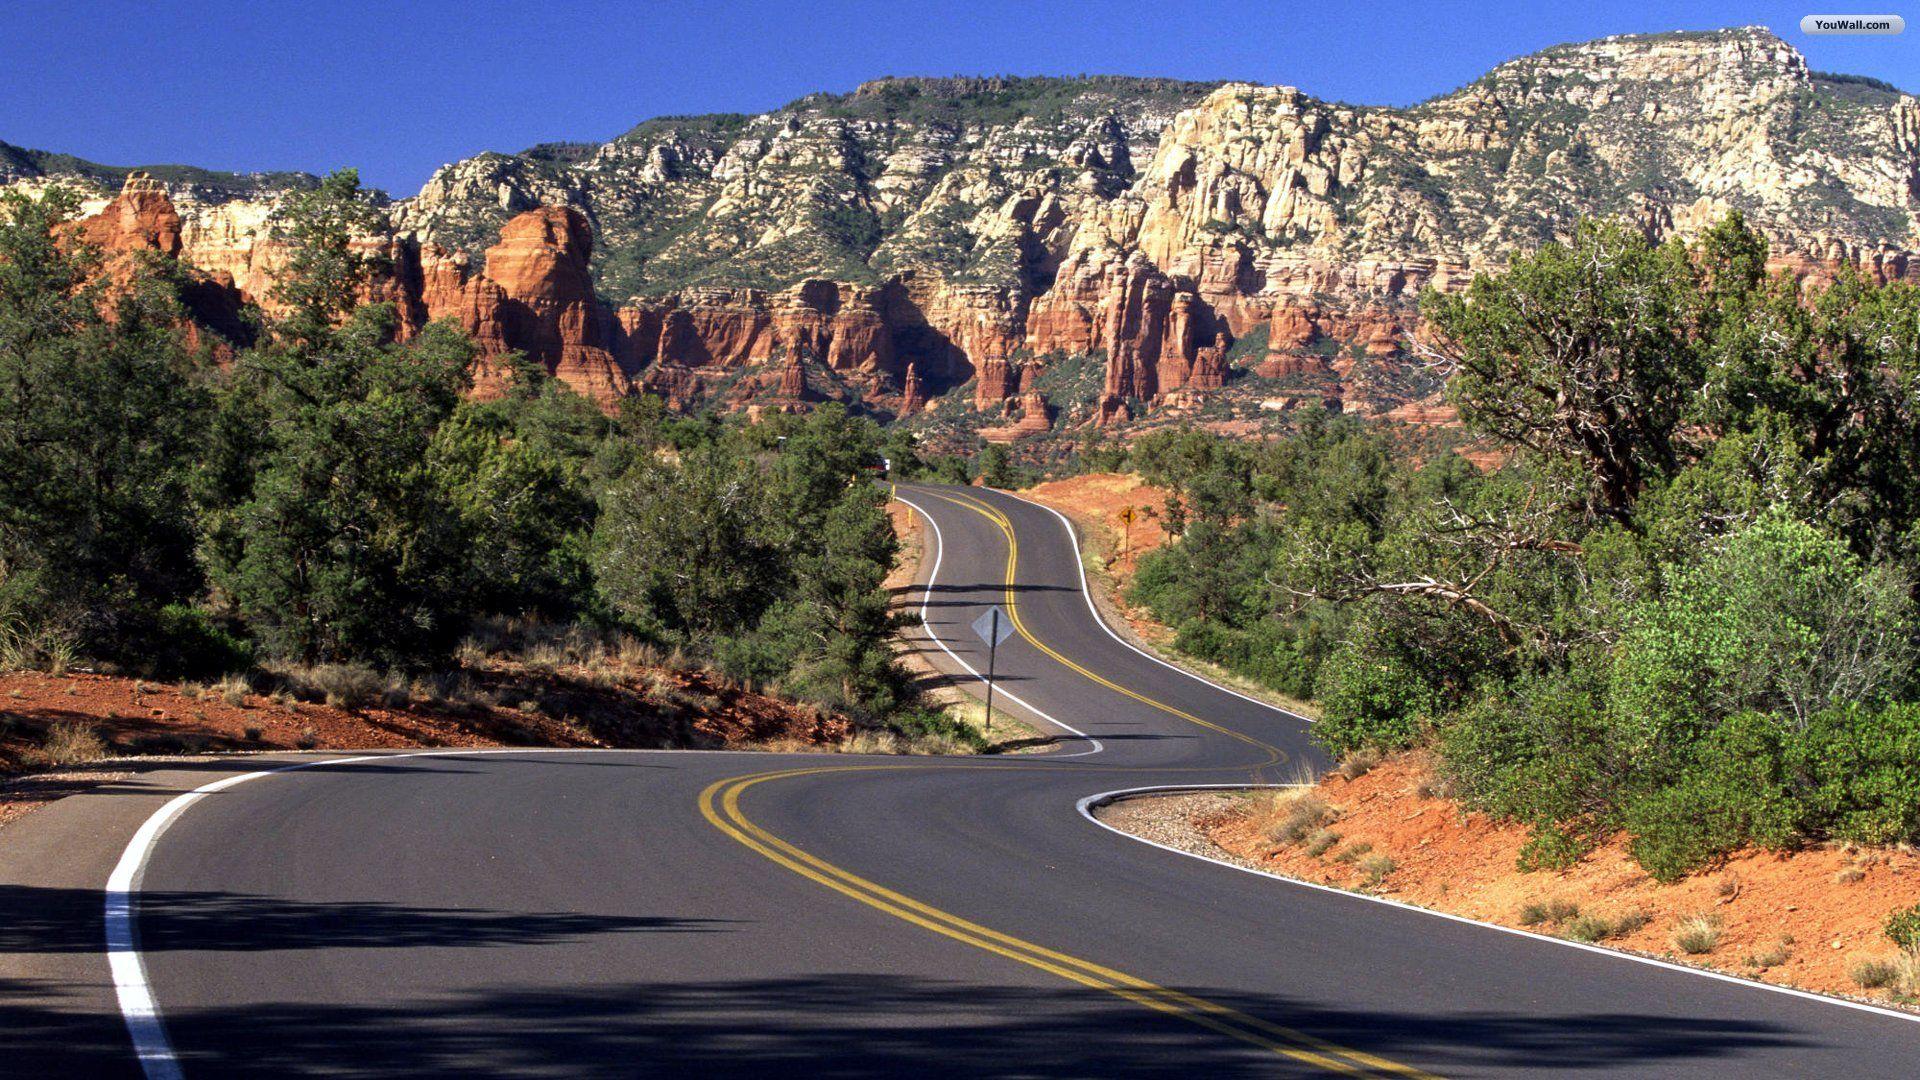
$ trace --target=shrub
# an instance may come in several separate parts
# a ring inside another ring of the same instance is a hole
[[[1529,676],[1489,687],[1443,725],[1440,740],[1441,774],[1465,804],[1500,819],[1532,823],[1534,835],[1523,855],[1523,868],[1559,868],[1571,864],[1591,846],[1585,838],[1606,830],[1605,810],[1624,767],[1612,752],[1598,683],[1604,669],[1577,676]]]
[[[1920,954],[1920,903],[1894,912],[1886,920],[1885,931],[1887,937],[1900,947],[1912,953]]]
[[[1783,725],[1773,717],[1748,712],[1728,720],[1698,745],[1694,764],[1671,784],[1640,793],[1627,802],[1624,815],[1633,854],[1656,880],[1671,882],[1751,842],[1779,848],[1790,844],[1806,830],[1806,812],[1787,785]]]
[[[41,754],[46,763],[53,766],[63,766],[81,764],[97,761],[106,755],[106,745],[92,727],[78,722],[66,721],[54,725],[46,735],[41,748]]]
[[[1332,808],[1319,796],[1308,789],[1282,795],[1274,799],[1264,827],[1267,836],[1274,841],[1285,844],[1297,844],[1332,817]]]
[[[1335,862],[1346,863],[1354,863],[1372,850],[1372,845],[1365,841],[1355,841],[1336,852],[1333,857]]]
[[[887,728],[910,741],[948,742],[969,752],[983,752],[991,745],[987,737],[972,725],[942,709],[921,706],[900,710],[887,719]]]
[[[156,672],[167,677],[210,677],[250,668],[254,659],[251,643],[220,625],[205,611],[186,604],[170,604],[160,610],[151,663]]]
[[[1712,952],[1721,939],[1723,927],[1720,918],[1712,915],[1695,915],[1684,918],[1676,925],[1672,939],[1675,946],[1691,955],[1702,955]]]
[[[1840,839],[1875,845],[1920,841],[1920,704],[1909,703],[1878,710],[1851,708],[1831,710],[1811,718],[1799,739],[1788,744],[1787,770],[1813,780],[1802,796],[1809,821]]]
[[[1876,958],[1858,958],[1851,962],[1848,969],[1849,977],[1860,987],[1866,989],[1883,988],[1894,984],[1900,977],[1900,968],[1893,960]]]
[[[1317,739],[1336,753],[1349,754],[1368,746],[1398,750],[1413,745],[1419,738],[1436,706],[1435,696],[1422,675],[1397,656],[1382,655],[1352,642],[1335,651],[1322,666],[1315,686],[1323,715],[1314,732]]]
[[[1533,901],[1523,905],[1518,916],[1522,925],[1532,926],[1550,922],[1557,923],[1571,919],[1579,914],[1578,904],[1559,898],[1552,898],[1545,901]]]
[[[1397,861],[1390,856],[1383,853],[1366,856],[1358,862],[1357,867],[1362,874],[1366,884],[1371,887],[1378,887],[1397,867]]]

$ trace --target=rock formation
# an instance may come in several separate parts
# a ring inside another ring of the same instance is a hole
[[[1776,267],[1816,281],[1850,265],[1884,281],[1920,278],[1920,101],[1883,84],[1814,73],[1795,50],[1763,28],[1618,37],[1553,48],[1503,64],[1465,88],[1407,109],[1342,106],[1287,87],[1129,79],[890,79],[841,95],[813,95],[762,116],[650,120],[608,143],[482,155],[441,169],[415,197],[392,203],[385,245],[396,270],[370,297],[395,302],[410,333],[430,319],[451,317],[474,332],[487,358],[518,348],[602,403],[642,388],[687,409],[730,393],[741,403],[789,378],[778,362],[803,353],[819,364],[819,385],[906,417],[970,379],[977,410],[1026,418],[1035,384],[1060,361],[1103,363],[1098,381],[1046,382],[1066,417],[1108,424],[1216,394],[1257,415],[1263,402],[1322,401],[1420,423],[1444,420],[1430,375],[1408,359],[1420,289],[1452,290],[1593,215],[1625,218],[1654,236],[1693,235],[1737,209],[1772,240]],[[228,300],[267,303],[282,254],[267,225],[277,200],[306,179],[206,174],[188,183],[138,178],[116,197],[98,188],[82,230],[97,246],[177,254]],[[62,174],[63,159],[0,145],[0,180],[36,188],[57,180],[95,186],[100,167]],[[489,361],[478,372],[480,393],[499,390]]]

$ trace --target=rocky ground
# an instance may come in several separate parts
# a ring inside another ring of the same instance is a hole
[[[1888,1003],[1913,1004],[1899,987],[1864,989],[1855,977],[1864,962],[1897,959],[1883,928],[1888,913],[1920,901],[1920,855],[1909,849],[1859,849],[1842,845],[1817,845],[1795,852],[1743,852],[1712,871],[1672,884],[1656,883],[1633,862],[1619,837],[1565,871],[1520,872],[1515,862],[1527,830],[1463,811],[1439,793],[1428,760],[1415,753],[1385,761],[1352,780],[1331,774],[1311,792],[1325,807],[1324,820],[1287,840],[1296,797],[1259,792],[1180,794],[1123,801],[1101,811],[1102,820],[1147,839],[1278,875],[1377,895],[1490,923],[1601,944],[1768,982]],[[1687,938],[1687,928],[1712,927],[1704,936]]]

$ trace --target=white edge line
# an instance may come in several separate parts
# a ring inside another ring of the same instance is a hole
[[[1068,518],[1054,507],[1008,492],[999,492],[1010,498],[1046,511],[1058,519],[1066,530],[1072,544],[1084,599],[1096,622],[1107,635],[1129,650],[1167,669],[1246,701],[1308,724],[1317,723],[1314,719],[1231,688],[1195,672],[1183,668],[1133,644],[1114,631],[1099,611],[1091,596],[1086,574],[1085,563],[1076,529]]]
[[[893,497],[920,514],[933,530],[936,548],[933,566],[926,584],[922,587],[923,599],[919,613],[926,635],[944,652],[977,680],[985,684],[987,680],[979,671],[949,648],[933,629],[928,618],[928,608],[944,555],[944,537],[934,517],[922,506],[903,496],[895,484]],[[1046,754],[1046,758],[1054,760],[1092,755],[1104,751],[1104,746],[1099,740],[1059,720],[1029,703],[1012,692],[1002,688],[997,691],[997,695],[1009,699],[1040,718],[1092,744],[1089,749],[1068,753]]]
[[[1223,789],[1243,790],[1299,787],[1304,785],[1211,784],[1150,786],[1115,790],[1084,797],[1075,804],[1079,813],[1097,826],[1136,842],[1245,873],[1278,884],[1307,888],[1351,899],[1373,903],[1497,932],[1695,976],[1919,1024],[1920,1014],[1890,1009],[1848,999],[1739,977],[1721,972],[1666,961],[1657,958],[1482,921],[1397,900],[1270,873],[1148,839],[1126,831],[1099,819],[1093,810],[1126,797],[1151,794]]]
[[[403,751],[301,761],[223,778],[174,797],[149,816],[133,835],[110,874],[103,891],[106,954],[117,1002],[139,1063],[148,1080],[181,1080],[182,1074],[148,978],[137,935],[137,897],[146,864],[159,837],[182,813],[206,796],[260,778],[298,770],[404,758],[583,753],[588,754],[700,754],[741,753],[733,750],[652,750],[585,747],[482,747]]]

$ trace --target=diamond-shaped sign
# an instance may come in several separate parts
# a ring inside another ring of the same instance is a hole
[[[982,642],[991,646],[996,646],[1014,633],[1014,629],[1011,618],[996,604],[984,612],[972,623],[972,630]]]

